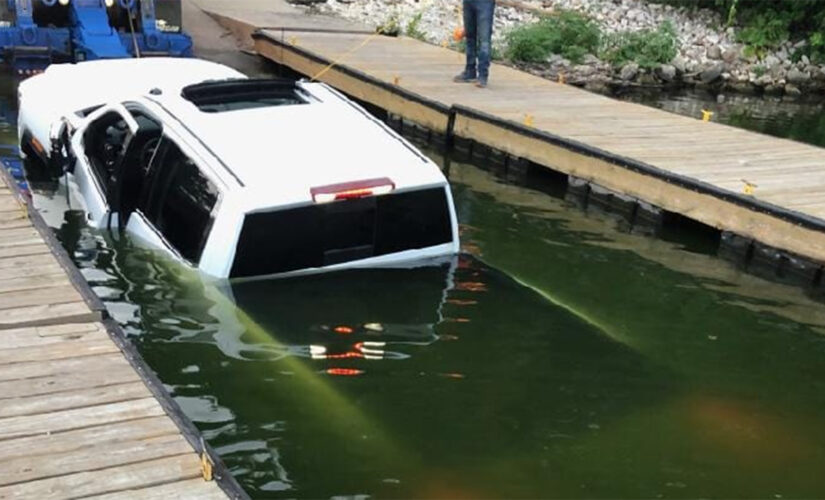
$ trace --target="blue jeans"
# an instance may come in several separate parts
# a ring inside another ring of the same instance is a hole
[[[478,78],[485,81],[488,79],[491,56],[491,41],[495,0],[463,0],[463,18],[466,41],[466,58],[465,75]]]

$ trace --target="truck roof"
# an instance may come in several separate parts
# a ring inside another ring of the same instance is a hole
[[[291,101],[239,109],[207,111],[179,93],[148,97],[161,105],[187,128],[189,132],[210,149],[231,173],[235,182],[227,181],[228,188],[244,190],[244,203],[263,206],[311,201],[311,188],[333,184],[389,177],[397,189],[447,183],[438,167],[379,121],[322,83],[294,83],[303,103]]]
[[[98,60],[72,64],[52,64],[41,74],[21,82],[20,92],[53,93],[55,98],[53,104],[63,113],[79,110],[92,106],[137,97],[159,86],[171,93],[178,92],[185,86],[198,82],[234,78],[245,78],[244,75],[226,66],[198,59],[157,57],[153,58]]]

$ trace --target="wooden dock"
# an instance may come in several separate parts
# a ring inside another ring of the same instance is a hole
[[[114,322],[105,318],[106,313],[39,215],[18,195],[0,165],[0,499],[129,498],[190,498],[195,499],[246,498],[241,490],[178,407]],[[211,469],[212,480],[206,481],[204,477]]]
[[[251,44],[260,55],[295,71],[327,83],[352,96],[450,138],[469,140],[594,184],[613,193],[632,198],[756,242],[814,261],[818,267],[825,261],[825,149],[616,100],[524,73],[506,66],[494,64],[488,89],[453,83],[450,78],[463,68],[463,54],[408,38],[377,36],[354,28],[338,29],[322,16],[277,15],[284,7],[270,13],[260,0],[197,0],[199,5],[232,32]]]

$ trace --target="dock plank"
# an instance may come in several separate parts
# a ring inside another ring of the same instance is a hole
[[[89,497],[89,500],[157,500],[176,499],[209,500],[221,498],[226,498],[208,486],[210,485],[199,478],[160,485],[142,489],[126,490],[104,495]]]
[[[39,456],[47,457],[52,455],[73,452],[80,450],[97,453],[104,452],[109,443],[127,441],[138,441],[166,435],[178,435],[178,429],[165,415],[161,415],[83,428],[60,433],[38,435],[0,441],[0,477],[5,469],[7,463],[13,460]]]
[[[20,329],[0,330],[0,351],[8,349],[16,349],[26,347],[33,347],[64,342],[75,341],[88,341],[108,339],[108,334],[103,330],[98,328],[80,331],[70,331],[57,334],[40,334],[37,327],[29,327]]]
[[[72,284],[67,282],[64,284],[46,288],[40,288],[10,292],[0,293],[0,310],[22,308],[42,304],[60,304],[78,301],[81,297]]]
[[[164,415],[163,410],[154,398],[149,397],[141,399],[60,411],[30,416],[21,416],[9,417],[0,419],[0,439],[6,439],[61,432],[80,428],[155,416]]]
[[[38,377],[8,380],[0,381],[0,405],[6,399],[19,398],[44,394],[59,394],[63,392],[87,388],[93,388],[108,385],[137,381],[141,379],[127,362],[113,364],[105,363],[102,367],[100,361],[103,356],[96,356],[84,359],[86,362],[83,369],[72,373],[59,373]]]
[[[33,481],[0,488],[0,499],[35,500],[48,500],[83,497],[117,492],[196,478],[201,474],[197,458],[192,453],[91,471],[81,472],[57,477]]]
[[[24,362],[18,362],[6,365],[0,364],[0,381],[13,381],[70,375],[88,369],[89,372],[112,370],[129,365],[119,351],[109,354],[68,358],[43,362],[39,360]]]
[[[104,334],[97,334],[97,338],[90,340],[75,340],[25,347],[6,349],[0,350],[0,365],[30,361],[38,361],[45,362],[67,358],[82,357],[120,352],[119,348]]]
[[[79,300],[75,302],[56,304],[36,305],[2,310],[0,317],[0,330],[4,329],[53,324],[96,321],[100,319],[100,313],[91,311],[85,301]]]
[[[9,257],[13,257],[35,255],[50,254],[51,252],[47,245],[37,243],[35,244],[0,248],[0,259]],[[28,220],[23,222],[28,224]]]
[[[141,381],[126,382],[128,383],[104,385],[97,387],[66,390],[59,393],[53,393],[16,398],[9,400],[0,400],[0,418],[39,414],[105,404],[122,402],[149,397],[152,395]]]
[[[187,442],[183,440],[175,433],[135,440],[116,441],[108,443],[105,447],[87,448],[61,453],[53,453],[47,456],[41,455],[22,457],[0,463],[0,469],[3,473],[0,477],[0,487],[31,481],[60,477],[76,473],[106,469],[117,466],[125,466],[151,460],[184,455],[191,450]]]

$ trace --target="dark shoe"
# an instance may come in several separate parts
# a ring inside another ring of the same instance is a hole
[[[458,75],[457,75],[453,78],[453,82],[460,83],[469,83],[476,82],[476,78],[477,77],[468,75],[466,72],[463,72]]]
[[[475,86],[479,88],[486,88],[487,86],[487,81],[488,80],[479,78],[475,83]]]

